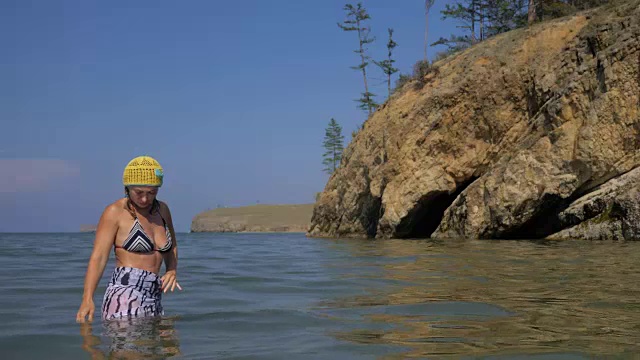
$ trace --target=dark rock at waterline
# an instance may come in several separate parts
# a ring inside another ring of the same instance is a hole
[[[597,240],[604,239],[623,240],[640,239],[640,167],[632,171],[608,182],[575,201],[566,209],[559,214],[558,220],[564,229],[546,238],[552,239],[590,239]]]

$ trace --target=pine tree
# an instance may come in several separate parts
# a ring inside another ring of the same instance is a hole
[[[428,38],[428,18],[430,10],[433,5],[435,1],[436,0],[425,0],[425,27],[424,48],[424,61],[428,60],[427,56]]]
[[[325,135],[323,145],[326,151],[323,155],[323,164],[326,166],[324,171],[331,175],[337,168],[342,158],[343,148],[343,135],[341,134],[342,130],[341,126],[336,122],[334,118],[331,118],[328,126],[325,131]]]
[[[344,5],[344,9],[347,13],[347,19],[342,24],[338,23],[338,26],[346,32],[353,31],[357,31],[359,44],[359,48],[353,51],[360,55],[361,63],[356,66],[352,66],[352,69],[361,71],[363,75],[365,90],[361,98],[357,100],[360,104],[359,107],[363,110],[367,110],[370,115],[377,105],[373,99],[375,94],[369,92],[367,78],[366,68],[369,64],[370,57],[366,54],[366,45],[375,41],[375,37],[369,38],[370,28],[363,23],[371,18],[359,1],[356,6],[349,4]]]
[[[462,23],[459,27],[468,30],[468,33],[462,36],[456,36],[452,35],[450,39],[441,38],[432,45],[444,45],[448,46],[450,50],[460,50],[498,34],[526,25],[528,20],[527,7],[528,0],[464,0],[454,2],[445,6],[445,10],[442,11],[442,19],[451,18],[456,19]]]
[[[477,42],[476,29],[476,24],[478,21],[478,15],[477,11],[480,0],[465,0],[462,2],[455,2],[453,5],[449,4],[445,4],[445,10],[442,11],[443,16],[443,20],[447,18],[456,18],[464,24],[457,27],[467,29],[470,33],[469,35],[471,46]]]
[[[521,27],[526,26],[528,22],[528,0],[483,0],[482,5],[483,14],[486,19],[485,33],[483,39]]]
[[[395,60],[392,59],[392,53],[393,49],[398,45],[392,38],[394,30],[390,27],[388,30],[389,40],[387,44],[388,54],[388,58],[379,62],[374,60],[374,63],[381,68],[383,72],[387,75],[388,96],[392,95],[391,94],[391,77],[394,73],[398,72],[398,69],[393,67]]]
[[[468,48],[472,44],[470,36],[461,36],[452,34],[449,39],[444,38],[442,37],[438,40],[432,44],[432,46],[441,45],[447,46],[446,54],[453,53]]]
[[[448,3],[442,13],[443,19],[452,18],[462,23],[459,27],[469,30],[464,36],[456,36],[452,35],[449,39],[441,38],[432,45],[445,45],[449,47],[448,53],[460,50],[498,34],[529,25],[537,21],[550,19],[569,15],[578,11],[609,3],[612,0],[461,0]]]
[[[530,25],[535,22],[536,18],[536,14],[535,1],[533,0],[528,0],[528,25]]]

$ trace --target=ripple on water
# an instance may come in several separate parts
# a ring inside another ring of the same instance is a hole
[[[577,359],[599,357],[627,358],[639,353],[640,315],[640,243],[476,241],[377,241],[309,239],[300,234],[180,234],[179,280],[184,290],[162,295],[166,316],[136,327],[110,328],[97,319],[91,327],[77,325],[74,320],[81,298],[87,261],[91,252],[92,235],[30,234],[0,234],[0,260],[4,264],[0,277],[0,311],[4,326],[0,328],[0,349],[6,358],[80,358],[97,355],[118,357],[121,350],[136,344],[132,358],[153,355],[191,359],[226,358],[288,358],[353,359],[390,358]],[[93,299],[98,307],[113,265],[112,256]],[[43,244],[74,243],[74,251],[45,251]]]

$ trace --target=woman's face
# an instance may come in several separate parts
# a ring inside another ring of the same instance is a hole
[[[139,208],[144,209],[150,207],[153,203],[155,199],[158,192],[158,187],[148,186],[130,186],[129,189],[129,197],[132,202]]]

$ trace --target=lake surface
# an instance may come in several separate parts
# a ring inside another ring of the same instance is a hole
[[[0,234],[0,351],[2,359],[162,358],[191,359],[460,359],[589,359],[595,357],[636,358],[640,352],[640,242],[570,242],[389,240],[379,241],[310,239],[301,234],[178,234],[179,248],[178,278],[184,290],[163,295],[164,317],[134,322],[101,322],[98,315],[91,325],[78,325],[74,319],[80,303],[86,266],[92,248],[93,234]],[[113,254],[94,297],[97,310],[114,265]]]

